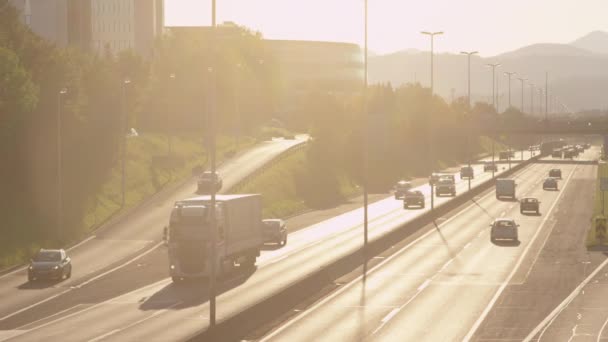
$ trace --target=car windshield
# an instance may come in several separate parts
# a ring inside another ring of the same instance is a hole
[[[263,223],[266,228],[276,228],[280,227],[280,222],[278,221],[264,221]]]
[[[215,174],[208,172],[206,172],[201,175],[201,179],[207,179],[212,180],[217,178],[217,174]]]
[[[32,259],[36,262],[48,262],[61,261],[61,253],[58,251],[41,251]]]
[[[444,185],[450,185],[452,184],[452,180],[448,179],[440,179],[439,182],[439,184]]]
[[[496,227],[503,228],[513,227],[514,225],[513,221],[501,220],[502,221],[497,221],[495,224]]]

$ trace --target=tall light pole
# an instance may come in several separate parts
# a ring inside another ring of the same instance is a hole
[[[127,113],[127,87],[131,82],[129,78],[122,80],[122,98],[123,124],[121,128],[122,139],[121,174],[122,172],[121,189],[121,208],[125,208],[126,184],[126,161],[127,139],[128,116]]]
[[[542,102],[543,98],[543,90],[540,86],[537,90],[538,90],[539,96],[539,114],[542,115],[543,111],[543,106]]]
[[[534,89],[535,85],[532,83],[530,83],[530,114],[533,115],[534,115]]]
[[[431,48],[430,57],[431,64],[430,66],[431,70],[430,75],[430,85],[431,97],[434,93],[434,38],[435,36],[444,34],[444,32],[442,31],[432,32],[426,31],[422,31],[421,34],[426,35],[430,37]]]
[[[512,105],[511,98],[511,82],[512,76],[516,75],[516,72],[505,72],[504,74],[508,76],[508,97],[509,109]]]
[[[211,38],[212,42],[211,63],[210,72],[209,76],[211,85],[211,95],[207,101],[213,101],[209,105],[208,120],[210,159],[212,176],[216,174],[216,154],[215,137],[216,85],[216,69],[217,50],[216,13],[216,0],[212,0],[211,5],[212,18],[211,22],[212,30]],[[216,277],[217,255],[216,251],[217,247],[216,210],[216,188],[212,187],[211,191],[210,216],[210,254],[211,258],[210,267],[209,292],[209,301],[210,305],[209,318],[210,328],[213,329],[216,325]]]
[[[545,121],[548,121],[548,98],[549,94],[548,85],[548,72],[546,72],[545,87]]]
[[[492,68],[492,101],[493,107],[497,115],[497,113],[498,113],[496,101],[496,80],[495,78],[496,68],[500,66],[502,64],[498,63],[488,63],[487,66]],[[492,178],[496,177],[495,176],[495,140],[496,139],[492,138]]]
[[[471,56],[478,54],[478,51],[473,51],[469,52],[463,51],[460,53],[467,56],[468,72],[468,98],[467,115],[470,120],[471,108]],[[467,134],[467,141],[466,145],[467,145],[466,149],[467,153],[468,165],[469,169],[471,167],[470,144],[469,139],[470,141],[470,134]],[[468,177],[468,189],[471,190],[471,177]],[[470,125],[469,126],[470,129]]]
[[[62,133],[61,129],[62,123],[62,97],[67,94],[67,88],[63,88],[58,92],[57,101],[57,119],[56,121],[57,125],[56,129],[57,159],[57,223],[59,239],[61,241],[63,237],[63,197],[62,164]]]
[[[235,69],[234,68],[235,73],[234,96],[234,119],[235,127],[234,125],[235,145],[235,153],[237,149],[238,151],[240,128],[239,130],[240,120],[240,88],[239,90],[240,84],[240,74],[242,66],[241,63],[237,63]]]
[[[524,102],[524,90],[525,86],[524,85],[527,80],[528,79],[522,78],[517,78],[521,83],[521,112],[524,113],[525,113]]]
[[[501,66],[501,63],[497,63],[493,64],[489,63],[485,65],[489,67],[492,69],[492,104],[494,108],[494,110],[498,112],[496,106],[496,81],[495,77],[496,69],[497,67]]]
[[[367,257],[368,231],[368,189],[369,149],[368,145],[369,141],[369,129],[367,124],[368,119],[368,101],[367,97],[368,79],[368,0],[364,0],[364,72],[363,95],[363,110],[364,122],[366,122],[365,128],[363,166],[364,170],[363,175],[364,207],[364,257]]]
[[[171,110],[171,105],[170,101],[173,87],[173,82],[175,79],[175,74],[171,73],[168,78],[169,84],[169,90],[166,95],[167,97],[167,109],[166,113],[167,127],[166,126],[167,132],[168,156],[171,156],[172,152],[172,135],[173,133],[170,127],[174,127],[173,123],[172,123],[170,114]]]

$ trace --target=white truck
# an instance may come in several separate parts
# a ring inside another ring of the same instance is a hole
[[[215,263],[217,276],[227,273],[236,266],[248,268],[254,266],[264,242],[262,223],[262,205],[261,196],[257,194],[250,195],[216,195],[216,257],[213,262],[210,254],[211,248],[210,219],[211,197],[207,195],[192,198],[176,202],[171,214],[167,234],[170,274],[174,282],[187,278],[210,277],[211,262]]]
[[[508,197],[514,199],[516,199],[516,187],[517,185],[514,179],[506,179],[502,178],[504,179],[497,179],[496,182],[496,198],[498,199],[502,197]]]

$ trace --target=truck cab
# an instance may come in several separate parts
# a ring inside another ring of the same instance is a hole
[[[507,179],[504,178],[496,180],[496,198],[499,199],[503,197],[508,197],[512,199],[516,199],[516,183],[514,179]]]

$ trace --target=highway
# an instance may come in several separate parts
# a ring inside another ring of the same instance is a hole
[[[72,279],[61,282],[45,282],[27,283],[27,271],[23,268],[0,276],[0,322],[20,313],[31,307],[69,293],[98,279],[114,269],[132,260],[160,242],[163,226],[167,224],[170,211],[175,201],[191,196],[196,189],[196,179],[192,179],[177,188],[155,197],[115,223],[96,231],[93,236],[68,251],[73,263]],[[306,140],[307,136],[298,136],[296,140],[276,139],[272,141],[264,142],[221,165],[218,170],[224,179],[224,188],[230,187],[289,148]]]
[[[89,295],[77,302],[63,297],[46,303],[55,310],[55,315],[13,317],[0,323],[5,336],[14,336],[15,340],[32,341],[44,338],[80,341],[85,340],[149,340],[162,341],[186,339],[207,326],[208,308],[204,284],[197,283],[175,286],[167,276],[166,253],[153,253],[137,262],[156,270],[154,277],[149,278],[142,286],[113,297],[98,298],[93,294],[104,291],[107,285],[130,281],[136,283],[145,276],[138,275],[138,268],[129,269],[128,274],[118,272],[107,279],[115,279],[115,283],[110,281],[88,284]],[[302,279],[315,270],[328,264],[342,256],[360,248],[362,240],[361,224],[362,210],[357,209],[290,234],[287,247],[265,251],[258,260],[257,270],[225,279],[221,285],[223,293],[218,297],[218,320],[225,319]],[[390,197],[370,205],[370,238],[374,239],[421,214],[425,210],[403,210],[401,202]],[[484,173],[481,166],[476,166],[476,177],[472,182],[473,187],[491,178],[491,173]],[[467,182],[458,180],[456,192],[461,193],[467,189]],[[448,201],[449,197],[436,198],[436,205]],[[418,188],[427,194],[431,191],[427,184]],[[62,333],[68,329],[70,333],[67,337]],[[431,203],[427,197],[427,211]]]
[[[584,212],[591,202],[584,202],[573,208],[570,200],[563,202],[563,196],[581,194],[578,179],[592,184],[595,177],[595,166],[536,164],[517,174],[519,196],[538,197],[542,202],[540,216],[520,214],[517,202],[497,201],[491,191],[464,210],[435,227],[427,227],[427,233],[383,261],[367,273],[344,285],[265,337],[262,341],[337,341],[360,340],[397,341],[458,341],[471,339],[477,328],[498,299],[502,310],[514,301],[499,297],[507,285],[514,286],[526,284],[547,236],[560,221],[575,217],[580,218],[579,212]],[[513,217],[520,224],[519,243],[490,243],[488,224],[494,217]],[[526,337],[509,334],[509,329],[516,329],[530,317],[521,317],[521,307],[513,306],[510,313],[513,319],[505,328],[489,336],[481,336],[474,340],[520,340]],[[559,191],[542,191],[541,182],[553,167],[562,167],[564,178]],[[530,310],[542,300],[545,306],[556,306],[560,297],[543,296],[533,299],[540,291],[523,296],[521,292],[513,293],[510,299],[519,295],[521,304],[531,300]],[[488,323],[490,331],[506,316],[501,312],[492,316],[494,324]],[[559,335],[553,335],[545,341],[568,340]],[[585,194],[588,201],[594,187],[587,186]],[[562,246],[572,242],[562,238],[559,242]],[[587,228],[579,225],[578,234],[584,233]],[[544,287],[552,287],[553,282],[544,282]],[[596,155],[597,150],[588,151],[588,156]]]

